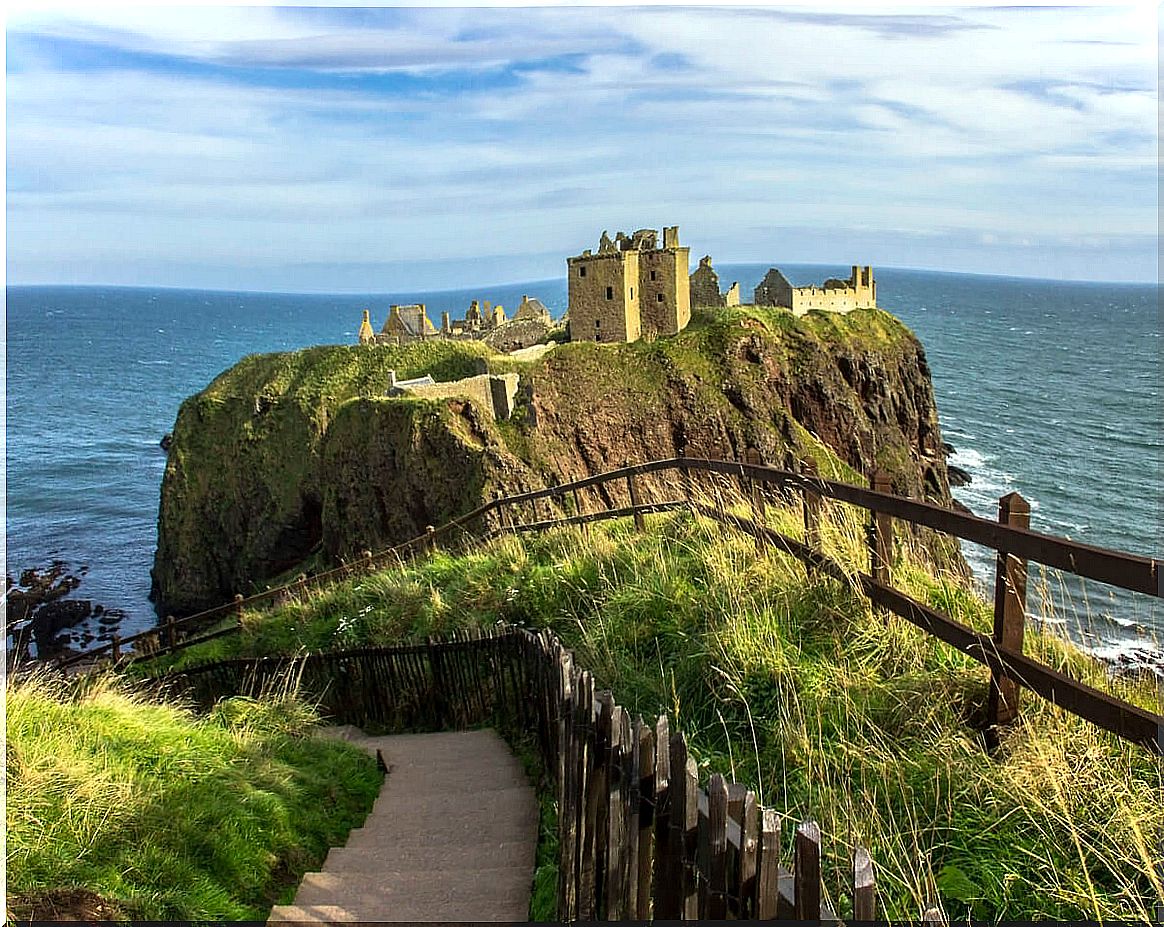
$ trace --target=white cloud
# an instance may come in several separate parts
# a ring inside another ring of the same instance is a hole
[[[221,64],[364,71],[460,69],[464,92],[387,90],[374,85],[301,87],[245,82],[208,70],[60,69],[46,50],[21,62],[8,81],[9,268],[18,279],[22,262],[55,250],[63,261],[122,254],[213,258],[246,249],[253,260],[292,260],[307,246],[319,259],[365,261],[578,248],[603,228],[683,220],[690,236],[745,244],[748,227],[794,217],[804,227],[962,234],[967,243],[1006,240],[1101,240],[1154,234],[1156,156],[1155,51],[1137,11],[964,9],[929,19],[914,9],[907,19],[845,20],[696,8],[399,12],[386,23],[273,9],[215,8],[164,16],[145,8],[62,18],[27,16],[9,22],[12,28]],[[534,70],[500,83],[484,68],[585,51],[580,70]],[[117,238],[93,244],[112,226]]]

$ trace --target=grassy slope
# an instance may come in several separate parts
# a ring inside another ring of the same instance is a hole
[[[636,537],[625,523],[494,542],[462,557],[444,554],[411,568],[361,578],[273,612],[247,615],[245,635],[220,641],[190,660],[230,652],[263,653],[401,641],[468,625],[490,626],[498,620],[554,628],[627,707],[649,718],[667,711],[688,734],[704,775],[717,769],[760,788],[764,802],[797,818],[814,816],[825,834],[830,893],[837,898],[849,848],[858,841],[871,848],[884,901],[892,916],[916,918],[924,904],[939,896],[949,914],[982,917],[1146,917],[1164,891],[1152,866],[1156,835],[1164,829],[1160,769],[1144,751],[1121,742],[1029,695],[999,754],[990,758],[969,722],[985,701],[987,674],[983,668],[898,618],[880,615],[836,583],[807,577],[800,563],[775,552],[757,556],[751,539],[719,536],[717,528],[682,515],[652,517],[648,534]],[[953,576],[933,578],[900,543],[894,578],[905,590],[983,631],[990,627],[990,609]],[[1031,630],[1026,653],[1149,708],[1155,703],[1153,684],[1108,681],[1102,667],[1053,636]],[[824,536],[829,553],[855,568],[865,560],[861,528],[843,506],[835,506]],[[772,507],[768,519],[792,535],[799,535],[798,510]]]
[[[319,867],[329,847],[340,842],[370,809],[381,778],[372,759],[350,746],[305,736],[311,725],[310,712],[292,699],[274,698],[265,702],[237,699],[222,703],[210,717],[200,719],[177,707],[146,702],[110,680],[98,680],[79,693],[58,682],[35,679],[9,683],[7,694],[7,876],[11,915],[18,916],[41,893],[64,888],[85,887],[113,903],[126,918],[158,920],[263,919],[304,872]]]

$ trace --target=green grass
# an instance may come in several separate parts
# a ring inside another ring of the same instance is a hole
[[[1152,756],[1026,693],[1019,721],[990,756],[975,725],[987,695],[986,669],[902,619],[876,611],[842,584],[808,575],[801,563],[684,513],[649,517],[647,533],[638,536],[629,521],[494,541],[462,555],[443,553],[413,566],[356,579],[274,611],[245,615],[245,633],[222,642],[223,652],[255,654],[413,640],[467,626],[490,627],[498,621],[554,629],[630,712],[650,719],[665,711],[688,736],[703,777],[717,770],[757,788],[763,802],[797,820],[812,816],[825,834],[826,893],[846,912],[842,881],[853,845],[868,846],[877,867],[882,902],[890,916],[915,919],[936,898],[952,917],[1146,919],[1164,894],[1155,862],[1164,821],[1161,769]],[[912,542],[898,538],[894,584],[983,632],[990,629],[990,611],[956,571],[934,574]],[[1158,710],[1155,684],[1147,679],[1111,681],[1103,667],[1062,639],[1031,625],[1025,653],[1139,705]],[[827,552],[852,571],[868,568],[863,528],[847,505],[827,504],[822,538]],[[768,523],[796,537],[802,533],[799,509],[771,506]],[[708,500],[729,508],[740,503],[721,495]]]
[[[261,700],[233,699],[222,702],[211,715],[202,718],[174,705],[151,702],[112,677],[71,682],[36,676],[7,683],[7,867],[10,916],[29,916],[38,898],[62,889],[81,888],[97,893],[127,918],[155,920],[265,919],[273,903],[289,899],[301,874],[319,867],[330,846],[342,843],[350,829],[361,822],[378,792],[381,777],[372,759],[350,746],[309,736],[314,723],[311,710],[284,692]]]

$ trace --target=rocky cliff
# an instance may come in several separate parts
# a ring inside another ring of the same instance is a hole
[[[841,316],[812,313],[798,320],[779,310],[744,307],[701,311],[677,337],[625,345],[565,344],[528,363],[493,353],[481,343],[428,342],[420,345],[329,347],[246,358],[180,407],[163,483],[153,584],[160,608],[175,615],[220,603],[236,592],[248,592],[313,556],[322,563],[400,542],[475,507],[495,494],[552,485],[634,461],[677,455],[735,458],[755,446],[766,462],[781,465],[812,456],[827,475],[859,480],[876,465],[892,471],[896,490],[950,505],[948,478],[925,352],[913,334],[884,310],[864,310]],[[427,400],[385,397],[392,369],[402,378],[428,373],[445,381],[483,372],[518,372],[521,382],[513,419],[498,423],[467,399]]]

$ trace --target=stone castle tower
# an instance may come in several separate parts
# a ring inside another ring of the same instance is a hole
[[[658,247],[655,229],[641,229],[629,237],[619,232],[613,242],[604,231],[596,254],[587,249],[581,255],[567,259],[571,341],[632,342],[645,335],[675,335],[690,322],[691,306],[688,270],[690,249],[679,244],[679,228],[664,227],[662,247]]]

